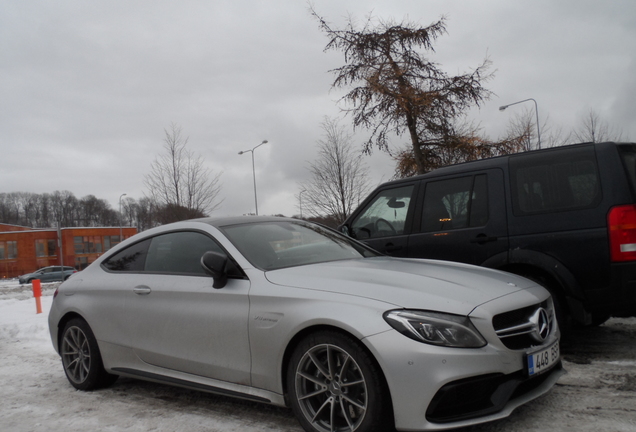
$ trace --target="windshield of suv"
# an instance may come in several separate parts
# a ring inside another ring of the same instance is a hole
[[[271,222],[249,223],[221,228],[229,239],[245,257],[255,266],[264,270],[273,270],[288,267],[318,263],[322,262],[378,256],[379,254],[371,249],[325,227],[301,222],[283,221],[279,222]]]

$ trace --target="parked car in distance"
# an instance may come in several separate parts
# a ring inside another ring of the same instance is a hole
[[[67,266],[48,266],[50,267],[45,267],[35,271],[35,272],[19,276],[19,283],[24,284],[31,283],[33,280],[38,279],[42,282],[47,282],[62,281],[68,279],[72,274],[78,272],[75,268]]]
[[[51,337],[69,382],[80,391],[111,385],[119,375],[232,396],[282,406],[290,406],[306,432],[383,431],[393,428],[412,431],[460,427],[506,417],[517,407],[547,393],[563,372],[559,352],[560,333],[549,292],[534,282],[516,275],[464,264],[387,257],[329,228],[296,219],[269,217],[239,217],[178,222],[145,231],[116,246],[57,289],[48,318]]]
[[[475,161],[437,169],[427,174],[389,182],[378,187],[340,227],[342,231],[383,253],[395,256],[449,260],[508,271],[538,281],[552,293],[560,320],[564,325],[572,321],[584,325],[599,325],[611,316],[636,316],[636,144],[609,143],[569,145]]]

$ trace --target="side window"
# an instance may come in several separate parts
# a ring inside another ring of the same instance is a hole
[[[486,224],[488,220],[487,176],[483,174],[475,176],[470,176],[445,180],[429,182],[425,189],[421,227],[421,232],[430,232],[482,226]]]
[[[146,240],[135,244],[117,253],[102,263],[102,266],[111,271],[124,272],[139,272],[143,271],[150,240]]]
[[[363,239],[376,238],[403,234],[407,215],[414,187],[414,185],[405,186],[381,191],[376,195],[372,201],[352,223],[351,227],[354,238]]]
[[[149,272],[183,274],[198,275],[207,275],[204,271],[200,263],[201,258],[205,252],[212,251],[225,253],[219,245],[209,237],[204,234],[197,232],[175,232],[162,235],[152,238],[148,251],[145,266],[145,271]]]
[[[596,206],[602,198],[595,154],[593,147],[582,147],[554,151],[532,155],[510,157],[510,174],[511,178],[513,210],[516,215],[521,215],[589,208]]]

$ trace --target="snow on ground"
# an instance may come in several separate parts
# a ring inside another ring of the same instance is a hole
[[[0,281],[0,432],[45,432],[126,431],[246,432],[267,431],[298,432],[302,430],[289,410],[230,398],[129,379],[120,379],[110,388],[92,392],[77,392],[66,380],[59,357],[53,349],[48,332],[47,318],[56,284],[43,284],[42,314],[37,314],[30,284],[21,286],[15,281]],[[601,327],[577,332],[562,347],[567,373],[549,394],[516,410],[511,417],[501,421],[463,429],[462,432],[522,432],[573,431],[636,432],[636,318],[613,319]]]
[[[133,380],[121,379],[108,389],[92,392],[77,392],[68,382],[63,371],[60,358],[54,350],[49,336],[47,320],[56,284],[43,285],[42,314],[36,314],[36,308],[30,285],[21,286],[16,282],[0,282],[0,432],[45,431],[49,432],[124,431],[136,432],[157,431],[185,431],[254,432],[266,430],[298,432],[302,430],[289,410],[150,383]]]

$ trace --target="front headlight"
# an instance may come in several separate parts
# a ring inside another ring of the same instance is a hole
[[[406,336],[420,342],[440,346],[466,348],[477,348],[485,346],[487,343],[470,321],[469,317],[437,312],[410,310],[395,310],[384,313],[384,319],[395,329]]]

